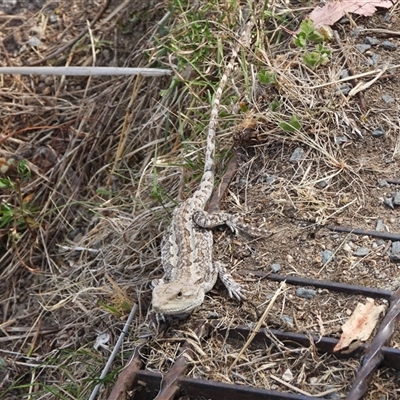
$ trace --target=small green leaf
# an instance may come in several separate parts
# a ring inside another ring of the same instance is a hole
[[[309,34],[311,35],[308,36],[308,40],[315,43],[322,43],[324,40],[324,36],[317,31],[315,31]]]
[[[300,32],[300,33],[296,35],[294,42],[296,46],[301,47],[303,47],[302,48],[306,46],[306,34],[304,32]]]
[[[307,37],[313,33],[314,31],[315,33],[315,28],[313,25],[313,21],[309,19],[301,22],[300,27],[301,32],[303,32]]]
[[[7,177],[8,178],[0,178],[0,189],[10,189],[14,188],[14,184],[11,180],[11,179]]]
[[[264,70],[261,70],[258,74],[257,76],[260,82],[264,84],[272,85],[276,85],[277,84],[276,75],[275,73]]]
[[[329,60],[329,55],[331,54],[331,50],[325,49],[322,45],[318,45],[317,49],[318,50],[310,53],[306,52],[303,56],[303,60],[310,68],[315,69],[320,66],[326,64]]]
[[[317,52],[313,52],[309,53],[308,52],[304,54],[303,59],[304,61],[310,68],[315,69],[319,64],[318,62],[320,58],[319,54]]]
[[[296,116],[292,116],[289,122],[282,122],[279,124],[280,128],[284,130],[286,132],[290,132],[292,133],[300,129],[301,127],[301,125]]]
[[[322,54],[330,55],[331,53],[332,52],[328,49],[324,48],[325,47],[321,44],[318,44],[317,49],[318,52]]]
[[[276,97],[269,105],[269,109],[272,111],[277,111],[275,110],[279,109],[280,105],[279,101]]]
[[[20,176],[25,180],[29,179],[31,175],[31,173],[30,169],[27,164],[27,160],[23,160],[19,162],[17,166],[17,170]]]

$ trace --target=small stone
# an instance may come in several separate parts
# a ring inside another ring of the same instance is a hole
[[[383,17],[383,21],[387,23],[390,23],[392,18],[392,16],[390,12],[387,12]]]
[[[322,262],[324,265],[333,260],[334,258],[334,253],[332,251],[328,250],[323,250],[321,254]]]
[[[398,45],[388,40],[384,40],[386,41],[382,42],[382,47],[386,50],[391,51],[395,51],[397,49]]]
[[[372,136],[376,138],[382,137],[385,133],[385,130],[380,126],[378,127],[372,132]]]
[[[284,381],[289,382],[293,380],[293,374],[290,369],[288,369],[283,373],[282,378]]]
[[[307,299],[310,299],[316,296],[316,291],[312,289],[308,289],[301,287],[296,289],[296,295],[299,297]]]
[[[317,186],[321,188],[322,189],[326,188],[328,186],[329,182],[326,180],[322,180],[318,182],[317,181]]]
[[[380,56],[374,53],[366,60],[365,64],[368,65],[377,66],[379,62],[380,58]]]
[[[295,149],[291,156],[289,160],[292,163],[297,163],[303,160],[305,152],[301,147],[299,147]]]
[[[400,192],[395,192],[392,198],[393,205],[398,206],[400,205]]]
[[[352,89],[352,85],[348,83],[344,83],[344,84],[340,86],[340,87],[335,90],[335,93],[338,94],[340,92],[344,94],[345,95],[347,95],[350,91]]]
[[[39,47],[42,43],[37,37],[33,36],[28,40],[28,44],[33,47]]]
[[[376,227],[375,230],[378,231],[382,232],[385,231],[385,226],[382,219],[378,219],[376,223]]]
[[[271,265],[271,269],[273,273],[278,273],[281,269],[281,265],[279,263],[275,263]]]
[[[388,63],[390,64],[384,65],[379,66],[380,69],[386,68],[385,74],[395,75],[396,74],[397,66],[394,64]]]
[[[390,260],[394,262],[400,262],[400,242],[396,241],[398,242],[393,242],[392,245],[390,257]]]
[[[388,206],[389,208],[394,209],[394,205],[393,202],[392,197],[390,198],[385,198],[384,201],[384,205]]]
[[[355,46],[358,51],[363,54],[364,53],[368,50],[371,49],[371,45],[367,44],[358,44]]]
[[[52,86],[50,85],[54,84],[54,76],[46,76],[44,82],[47,86]]]
[[[351,246],[347,243],[346,242],[343,246],[343,250],[349,253],[353,251],[352,250]]]
[[[381,180],[378,184],[378,186],[379,188],[388,187],[390,186],[388,182],[385,180]]]
[[[380,40],[374,37],[369,37],[368,35],[365,39],[364,43],[369,45],[374,46],[378,45],[380,42]]]
[[[58,19],[56,15],[55,14],[51,14],[49,17],[49,22],[52,24],[56,23]]]
[[[334,138],[335,144],[340,145],[348,141],[348,140],[346,136],[335,136],[335,140]]]
[[[220,317],[220,316],[217,312],[213,311],[215,312],[211,312],[207,315],[207,319],[219,319]]]
[[[275,181],[277,177],[273,175],[267,175],[264,179],[265,183],[270,184],[271,184]]]
[[[350,19],[346,17],[342,17],[338,22],[338,24],[348,24],[350,23]]]
[[[353,251],[353,255],[357,257],[364,257],[368,255],[370,251],[369,250],[368,248],[364,247],[359,247],[359,249],[358,247],[354,253]]]
[[[350,34],[352,37],[357,38],[360,34],[365,28],[363,25],[360,25],[356,27]]]
[[[281,316],[281,320],[287,325],[292,328],[294,327],[294,319],[291,317],[287,315],[284,314]]]
[[[386,94],[384,94],[381,96],[384,102],[388,104],[391,103],[392,103],[396,100],[391,96]]]
[[[342,79],[346,78],[350,76],[349,70],[347,69],[343,69],[345,70],[342,70],[340,74],[340,78]]]
[[[294,259],[291,255],[287,255],[287,259],[289,263],[293,263]]]

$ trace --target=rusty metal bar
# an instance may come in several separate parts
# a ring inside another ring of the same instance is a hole
[[[366,230],[355,228],[342,226],[330,225],[325,225],[324,227],[329,230],[336,232],[349,233],[351,233],[364,236],[364,235],[391,241],[400,241],[400,235],[398,234],[386,232],[377,231],[373,230]]]
[[[296,285],[313,286],[317,288],[322,288],[333,291],[355,295],[361,295],[373,298],[381,298],[389,300],[393,293],[391,290],[373,288],[330,281],[325,281],[306,278],[291,276],[285,276],[277,274],[274,274],[262,271],[252,270],[244,270],[237,273],[248,275],[250,273],[256,276],[279,282],[284,281],[289,284]]]
[[[308,335],[290,332],[285,332],[277,330],[271,330],[264,328],[257,333],[254,339],[256,341],[264,341],[270,344],[271,342],[269,335],[273,335],[279,340],[283,342],[289,342],[295,346],[300,346],[309,347],[311,343]],[[333,352],[333,349],[337,343],[338,339],[326,337],[320,337],[314,334],[310,334],[315,346],[319,351],[334,355],[338,358],[348,358],[365,352],[368,348],[368,344],[361,344],[360,347],[350,354],[343,354],[339,352]],[[396,349],[389,347],[382,347],[382,355],[383,357],[382,364],[387,367],[400,371],[400,349]],[[219,328],[218,331],[224,335],[228,334],[229,337],[235,339],[246,340],[252,331],[246,326],[238,326],[233,328]],[[217,327],[218,323],[213,322]]]
[[[291,400],[309,400],[317,398],[248,387],[241,385],[226,384],[198,379],[180,377],[179,382],[180,390],[189,395],[201,395],[213,399],[242,400],[258,398],[262,399]],[[161,389],[163,377],[162,374],[149,371],[137,371],[135,376],[134,389],[135,394],[133,398],[140,400],[154,399]],[[271,343],[269,335],[273,335],[279,340],[283,342],[289,342],[293,346],[310,346],[310,337],[300,333],[284,332],[277,330],[262,329],[256,335],[254,340],[257,341]],[[400,350],[387,347],[381,347],[381,353],[383,358],[382,365],[395,369],[400,371]],[[316,335],[310,335],[315,345],[318,350],[327,353],[332,354],[338,339],[323,337],[321,338]],[[251,331],[247,326],[239,326],[234,328],[217,328],[222,335],[227,335],[231,338],[244,340],[250,335]],[[351,354],[334,353],[337,358],[347,358],[351,356],[359,355],[367,350],[368,345],[364,344]],[[217,326],[217,320],[212,323]]]
[[[170,369],[167,374],[163,377],[162,386],[155,400],[166,400],[173,399],[176,393],[180,390],[181,386],[182,376],[186,371],[189,365],[187,361],[186,355],[193,359],[193,352],[190,343],[186,340],[181,347],[180,355],[179,356]],[[200,321],[197,326],[194,332],[198,338],[201,338],[208,334],[210,329],[210,325],[205,321]]]
[[[270,400],[309,400],[318,398],[294,394],[249,387],[241,385],[227,384],[199,379],[188,378],[180,377],[179,382],[180,390],[189,395],[201,395],[214,400],[224,399],[229,400],[252,400],[256,398]],[[163,376],[159,373],[148,371],[138,371],[135,376],[134,389],[134,399],[141,400],[154,399],[159,392],[162,385]],[[268,335],[273,335],[280,341],[288,343],[293,346],[310,346],[310,337],[300,333],[284,332],[277,330],[262,329],[255,336],[255,341],[272,343]],[[381,351],[383,359],[381,364],[400,371],[400,350],[382,346]],[[318,350],[326,353],[333,354],[333,350],[339,339],[324,337],[321,338],[316,335],[310,335],[315,345]],[[250,335],[251,331],[247,326],[239,326],[234,328],[218,328],[219,333],[235,339],[244,340]],[[350,354],[335,353],[336,358],[347,358],[359,355],[367,350],[368,344],[362,344],[356,351]],[[214,320],[213,325],[218,326],[218,322]]]
[[[259,389],[240,385],[222,383],[200,379],[186,378],[181,378],[180,382],[182,392],[190,396],[203,397],[213,400],[252,400],[256,399],[267,400],[322,400],[321,398],[293,394],[263,389]],[[133,398],[136,400],[147,400],[154,399],[162,382],[162,374],[149,371],[139,371],[136,375],[137,384]]]
[[[133,355],[128,363],[125,367],[123,371],[119,374],[118,378],[109,396],[108,395],[108,400],[118,399],[120,400],[124,400],[128,398],[128,394],[132,387],[135,380],[136,375],[142,366],[142,362],[138,348],[135,348]]]
[[[391,184],[400,184],[400,180],[395,178],[391,179],[387,179],[386,181]]]
[[[368,384],[372,377],[374,371],[381,363],[384,357],[382,349],[384,344],[388,342],[392,336],[400,319],[400,288],[392,295],[390,307],[383,320],[377,333],[372,341],[367,347],[362,364],[356,375],[352,388],[346,399],[347,400],[357,400],[362,399],[368,389]],[[396,364],[399,368],[399,363]]]
[[[153,398],[171,399],[179,393],[196,397],[201,396],[214,400],[251,400],[255,398],[270,400],[309,400],[318,398],[301,395],[254,388],[242,385],[228,384],[198,379],[182,377],[187,366],[183,354],[164,377],[159,373],[148,371],[137,371],[133,388],[133,398],[140,400],[155,399]],[[361,344],[359,348],[350,354],[345,354],[332,351],[339,339],[291,332],[285,332],[277,330],[261,329],[255,336],[254,341],[270,344],[272,335],[288,346],[295,347],[303,346],[308,347],[313,343],[318,351],[334,355],[338,358],[346,358],[365,355],[363,366],[370,352],[379,352],[379,357],[369,362],[367,375],[360,369],[363,374],[361,380],[356,377],[353,387],[358,397],[348,397],[353,400],[360,398],[359,393],[362,385],[363,394],[367,389],[363,382],[371,376],[374,369],[381,365],[400,371],[400,350],[388,347],[381,347],[384,343],[381,339],[379,344]],[[289,284],[296,285],[310,286],[353,295],[359,295],[390,300],[393,312],[388,312],[381,325],[379,331],[383,331],[388,324],[392,334],[400,316],[400,307],[399,290],[395,293],[389,290],[365,287],[356,285],[274,274],[270,274],[262,271],[247,270],[241,272],[245,274],[250,273],[257,276],[275,281],[285,281]],[[241,340],[246,340],[252,332],[248,326],[239,326],[232,328],[218,326],[218,320],[203,326],[211,325],[222,335]],[[386,322],[390,315],[390,325]],[[206,333],[202,331],[198,336],[202,336]],[[189,347],[184,351],[190,351]]]
[[[133,384],[131,399],[140,400],[152,400],[156,397],[160,390],[162,382],[163,377],[161,373],[145,370],[141,370],[136,373],[135,377],[134,386]]]
[[[205,396],[207,398],[218,400],[252,400],[256,399],[271,400],[309,400],[313,399],[315,400],[322,399],[320,398],[281,392],[270,390],[253,388],[240,385],[221,383],[205,380],[186,378],[182,380],[182,387],[185,393],[192,395],[197,395]]]

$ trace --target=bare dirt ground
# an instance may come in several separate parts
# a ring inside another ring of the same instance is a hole
[[[250,292],[243,304],[232,300],[219,282],[201,305],[186,321],[173,321],[163,333],[150,326],[151,280],[161,276],[159,244],[174,207],[197,187],[201,172],[210,96],[221,76],[232,41],[238,36],[243,19],[238,10],[248,11],[246,4],[228,5],[211,3],[207,9],[177,2],[111,2],[84,1],[36,1],[28,4],[0,1],[1,65],[29,65],[48,57],[87,28],[87,22],[101,15],[89,34],[61,53],[44,61],[46,65],[84,65],[174,68],[174,78],[68,77],[1,75],[0,97],[2,102],[0,144],[2,176],[12,182],[1,191],[0,238],[0,398],[88,398],[134,303],[140,307],[100,398],[105,398],[121,367],[127,363],[134,348],[140,346],[145,368],[166,372],[176,358],[181,339],[192,337],[197,321],[216,319],[224,326],[246,325],[253,328],[280,285],[248,271],[271,272],[272,265],[279,264],[281,274],[395,290],[400,285],[400,264],[391,260],[391,242],[367,236],[330,231],[325,224],[400,233],[399,208],[389,202],[400,189],[394,182],[398,178],[400,150],[399,121],[400,82],[398,78],[399,50],[383,44],[385,40],[399,47],[400,16],[397,5],[370,18],[349,17],[334,26],[341,40],[325,44],[331,51],[329,62],[314,70],[304,63],[301,50],[293,44],[293,34],[312,7],[274,3],[258,14],[251,47],[243,49],[223,101],[218,142],[218,177],[223,177],[233,152],[240,155],[236,171],[219,208],[242,215],[247,221],[270,230],[268,238],[251,239],[233,235],[226,229],[215,229],[214,258],[230,265],[234,276]],[[244,342],[224,338],[215,329],[197,351],[187,376],[298,393],[275,378],[290,370],[292,386],[312,395],[329,392],[329,398],[345,398],[360,364],[360,357],[339,358],[317,352],[314,347],[282,350],[278,345],[251,345],[232,371],[228,371]],[[341,326],[363,298],[319,289],[309,298],[301,298],[290,284],[276,300],[263,327],[339,338]],[[382,367],[374,376],[366,399],[399,399],[400,384],[397,370]],[[353,74],[371,73],[357,79],[362,85],[373,80],[384,69],[380,77],[352,97],[342,85],[356,86],[342,77],[350,67]],[[271,85],[261,83],[256,75],[263,69],[274,74],[276,81]],[[292,133],[281,126],[295,116],[301,127]],[[357,48],[368,36],[379,40],[364,53]],[[101,332],[107,336],[104,347],[93,347]],[[400,331],[395,333],[389,346],[400,348]],[[26,160],[30,174],[17,169],[21,160]],[[326,264],[322,251],[330,250],[335,256]],[[291,158],[298,147],[304,152],[298,159]]]

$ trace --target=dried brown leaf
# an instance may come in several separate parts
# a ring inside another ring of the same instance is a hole
[[[366,341],[370,336],[377,323],[380,314],[386,310],[384,305],[376,306],[373,299],[367,298],[366,304],[358,303],[354,311],[350,317],[342,327],[342,334],[340,339],[333,350],[335,352],[348,347],[355,340]]]
[[[342,1],[332,1],[327,3],[322,7],[316,7],[311,13],[309,17],[314,23],[314,27],[320,27],[324,25],[332,25],[347,13],[353,13],[364,16],[371,16],[377,11],[377,7],[386,8],[392,7],[397,1],[381,0],[372,1],[368,0],[344,0]]]

